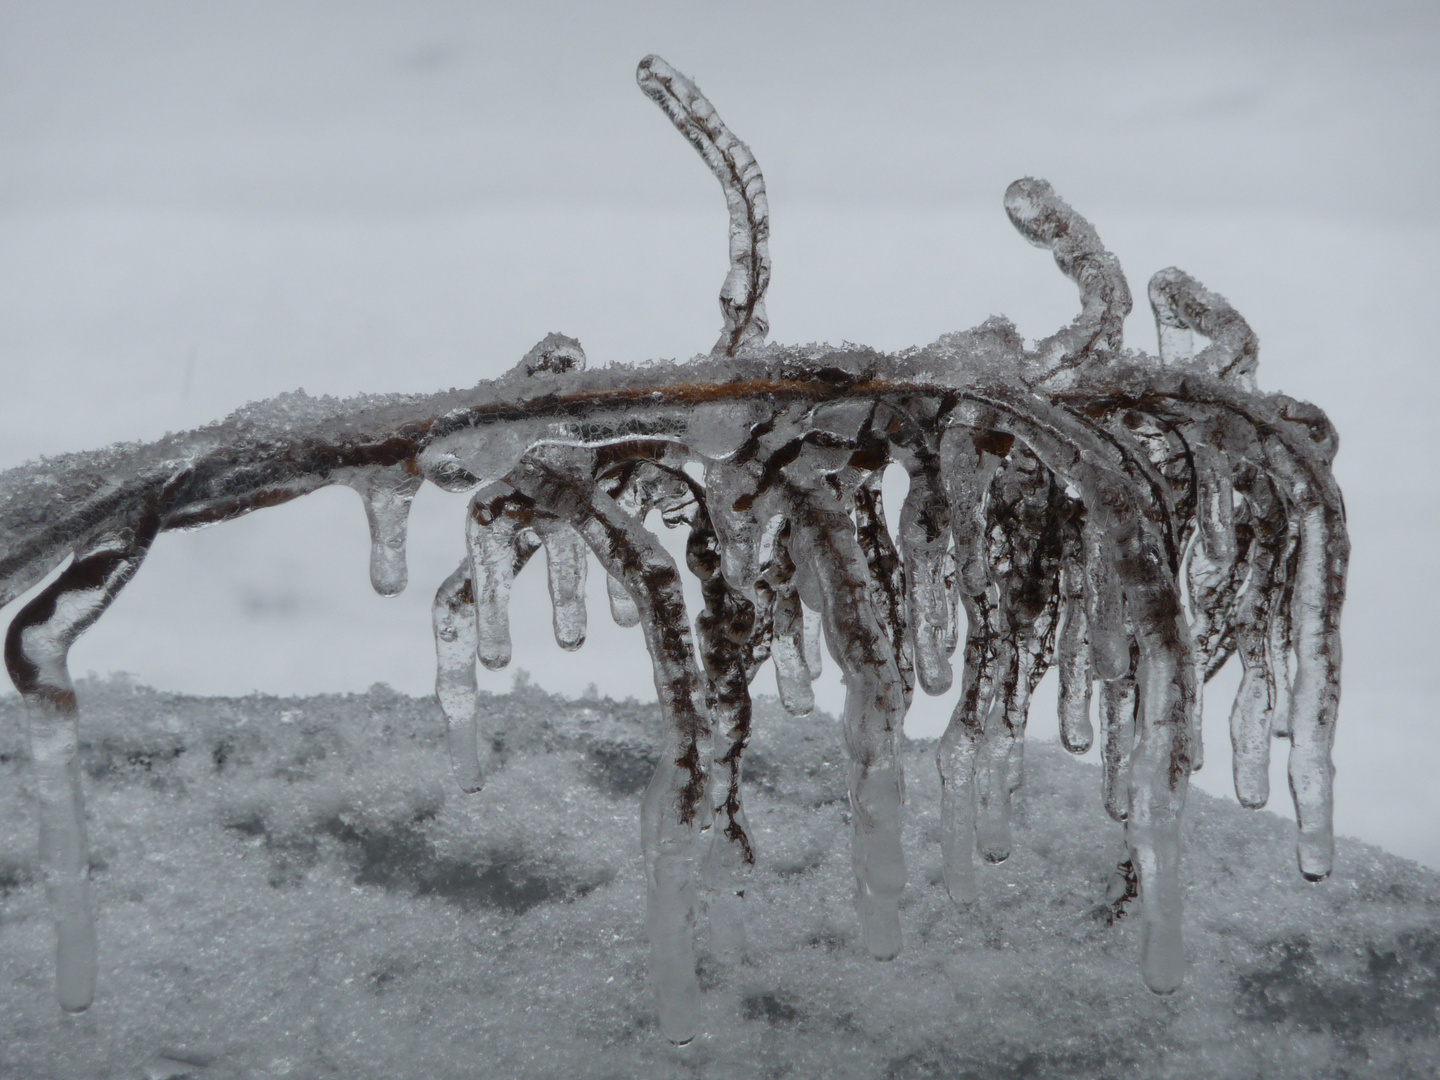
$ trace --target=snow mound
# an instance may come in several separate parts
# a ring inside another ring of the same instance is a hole
[[[745,788],[760,864],[746,900],[749,958],[735,966],[717,961],[699,936],[704,1031],[689,1047],[673,1048],[657,1033],[647,969],[638,807],[655,759],[656,705],[553,698],[531,687],[480,700],[494,761],[483,792],[465,796],[451,780],[439,705],[376,687],[363,696],[188,698],[110,681],[79,686],[100,955],[99,992],[89,1013],[67,1017],[53,999],[53,933],[35,856],[34,811],[19,698],[0,698],[0,1076],[78,1080],[93,1077],[738,1077],[1230,1077],[1433,1076],[1440,1061],[1440,875],[1361,843],[1341,840],[1334,876],[1310,885],[1295,870],[1293,823],[1192,791],[1184,825],[1187,982],[1173,998],[1151,995],[1136,972],[1137,919],[1113,920],[1103,893],[1122,851],[1120,830],[1099,813],[1100,771],[1043,742],[1028,745],[1011,859],[980,871],[980,901],[957,911],[943,887],[934,743],[908,742],[905,844],[910,880],[901,905],[905,950],[888,964],[864,953],[855,916],[841,728],[826,715],[795,719],[761,699]]]

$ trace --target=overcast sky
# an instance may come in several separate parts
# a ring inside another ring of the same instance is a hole
[[[0,20],[0,465],[196,425],[275,392],[429,391],[497,375],[552,329],[580,337],[594,365],[698,353],[714,340],[725,260],[725,206],[713,178],[633,82],[635,62],[652,50],[695,79],[763,165],[772,207],[774,276],[769,305],[776,341],[853,340],[898,349],[1006,312],[1033,338],[1074,316],[1075,289],[1007,224],[999,198],[1013,178],[1041,175],[1099,228],[1141,298],[1150,273],[1177,264],[1229,298],[1261,335],[1260,385],[1318,402],[1335,419],[1354,544],[1337,778],[1339,827],[1440,867],[1440,675],[1432,623],[1440,596],[1433,537],[1440,520],[1440,399],[1431,311],[1440,289],[1440,17],[1434,4],[560,4],[8,3]],[[333,490],[208,531],[162,538],[134,583],[72,653],[73,671],[125,671],[157,687],[203,693],[348,691],[382,680],[417,695],[433,685],[428,598],[462,554],[463,499],[427,489],[416,503],[409,592],[395,601],[368,593],[364,517],[352,492]],[[542,573],[530,571],[516,594],[516,662],[549,690],[654,697],[638,632],[610,627],[598,573],[592,574],[591,643],[572,656],[550,642]],[[1204,788],[1226,788],[1229,674],[1211,686]],[[1154,350],[1154,328],[1143,299],[1126,327],[1131,345]],[[911,729],[934,734],[952,703],[919,701]],[[1053,738],[1053,690],[1044,686],[1034,710],[1034,731]],[[832,671],[820,697],[832,709],[841,695]]]

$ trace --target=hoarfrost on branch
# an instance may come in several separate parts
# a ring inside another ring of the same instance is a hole
[[[1023,780],[1023,741],[1031,693],[1049,666],[1059,668],[1061,743],[1078,754],[1092,746],[1091,692],[1097,682],[1106,811],[1123,825],[1127,851],[1108,893],[1118,912],[1138,901],[1144,982],[1158,994],[1176,990],[1184,976],[1179,829],[1190,773],[1200,765],[1200,689],[1236,653],[1244,671],[1230,718],[1236,794],[1246,807],[1266,804],[1271,737],[1288,738],[1301,874],[1318,881],[1332,870],[1332,748],[1339,695],[1340,625],[1348,552],[1343,505],[1331,468],[1338,437],[1319,408],[1256,387],[1257,337],[1225,299],[1173,267],[1156,273],[1147,288],[1159,334],[1159,357],[1123,348],[1122,325],[1133,304],[1126,277],[1093,228],[1041,179],[1016,180],[1003,199],[1012,224],[1079,286],[1081,313],[1030,349],[1003,317],[903,352],[767,345],[768,207],[759,164],[691,81],[652,55],[636,77],[719,178],[730,213],[730,269],[719,296],[724,325],[708,358],[588,372],[580,342],[550,333],[504,378],[435,396],[312,399],[299,392],[247,407],[216,424],[155,442],[45,460],[0,474],[0,605],[10,602],[67,559],[63,572],[13,618],[5,644],[6,667],[26,702],[39,801],[41,859],[57,932],[57,992],[64,1009],[83,1011],[95,994],[96,960],[69,648],[135,574],[157,532],[216,523],[338,483],[359,491],[371,529],[371,584],[385,596],[404,589],[406,520],[421,483],[473,493],[465,523],[466,555],[435,596],[436,686],[457,782],[468,793],[482,787],[474,663],[501,668],[512,658],[507,606],[514,577],[543,549],[559,645],[576,650],[586,640],[585,577],[589,553],[605,571],[614,620],[643,628],[664,721],[664,751],[644,797],[641,822],[652,974],[662,1034],[681,1044],[695,1035],[702,1012],[693,941],[699,890],[708,892],[713,941],[728,956],[744,952],[744,882],[757,857],[743,811],[742,766],[751,723],[750,680],[772,658],[784,707],[800,715],[813,708],[820,633],[846,684],[844,712],[857,910],[865,946],[880,960],[899,952],[904,782],[895,743],[915,688],[945,694],[961,664],[957,705],[939,746],[945,887],[958,905],[976,900],[975,851],[992,864],[1010,855],[1010,801]],[[675,562],[643,523],[654,509],[668,527],[687,529],[686,568],[700,580],[705,607],[691,623]],[[886,529],[879,477],[892,462],[910,475],[896,538]]]

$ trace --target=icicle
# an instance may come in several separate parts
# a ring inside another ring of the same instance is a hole
[[[578,650],[585,642],[587,630],[587,615],[585,597],[587,562],[585,542],[567,523],[551,521],[544,516],[537,516],[534,527],[541,538],[546,554],[549,590],[552,602],[554,635],[558,646],[568,651]]]
[[[757,859],[744,811],[741,788],[743,754],[750,735],[752,715],[748,690],[747,653],[752,662],[756,607],[729,587],[721,574],[718,542],[702,499],[694,499],[686,563],[700,580],[706,606],[695,621],[703,665],[711,686],[712,722],[716,734],[710,782],[715,825],[700,874],[708,892],[712,951],[725,960],[738,961],[745,954],[744,896]]]
[[[83,791],[80,774],[77,702],[67,663],[70,646],[101,614],[138,569],[161,522],[153,509],[138,523],[89,544],[53,582],[15,616],[5,640],[6,668],[26,704],[30,750],[39,805],[39,857],[56,932],[56,991],[61,1006],[70,1013],[88,1009],[95,993],[97,966]]]
[[[982,721],[975,758],[975,836],[978,849],[987,862],[998,864],[1008,859],[1012,849],[1011,826],[1011,754],[1017,737],[1012,723],[1015,696],[1023,675],[1020,669],[1020,652],[1010,637],[1002,636],[997,647],[994,668],[996,673],[992,701]]]
[[[1066,525],[1060,592],[1061,621],[1056,644],[1056,662],[1059,672],[1059,692],[1058,713],[1061,744],[1072,754],[1087,753],[1093,742],[1094,732],[1090,717],[1092,686],[1089,633],[1085,599],[1084,554],[1078,515],[1084,511],[1077,505]]]
[[[755,504],[759,496],[759,477],[752,470],[727,462],[711,462],[705,468],[705,499],[720,547],[723,573],[730,586],[743,594],[749,592],[760,572],[758,549],[759,541]]]
[[[413,459],[402,465],[361,470],[351,483],[362,498],[371,536],[370,576],[373,589],[382,596],[398,595],[407,585],[406,544],[407,525],[411,504],[424,480],[419,466]]]
[[[804,656],[804,620],[802,606],[797,592],[788,585],[778,589],[775,594],[773,610],[773,634],[771,654],[775,666],[778,692],[787,712],[796,716],[806,715],[814,709],[814,701],[810,673]]]
[[[1267,637],[1267,651],[1272,678],[1273,704],[1271,712],[1271,733],[1273,737],[1289,738],[1292,694],[1291,662],[1292,642],[1291,610],[1293,605],[1294,588],[1299,546],[1299,521],[1292,515],[1287,520],[1287,535],[1284,559],[1276,566],[1277,575],[1283,575],[1283,584],[1272,604]]]
[[[1013,443],[1013,436],[1004,433],[975,431],[958,423],[946,428],[940,440],[940,460],[941,474],[950,506],[950,520],[960,589],[964,594],[974,596],[983,593],[990,579],[986,544],[986,493],[996,470]]]
[[[1234,532],[1234,495],[1230,466],[1223,453],[1211,446],[1201,444],[1194,447],[1196,523],[1199,537],[1210,560],[1226,574],[1236,555],[1236,542]]]
[[[638,606],[665,726],[661,758],[642,802],[642,840],[647,876],[647,926],[651,948],[651,965],[662,1034],[673,1043],[688,1043],[698,1030],[700,1001],[693,942],[699,839],[712,822],[708,798],[711,730],[706,703],[706,682],[697,667],[678,569],[654,536],[584,477],[576,475],[564,453],[548,454],[538,451],[527,456],[509,480],[533,501],[577,530],[609,574],[622,578]]]
[[[877,470],[859,485],[855,493],[855,536],[867,562],[869,573],[864,579],[867,583],[871,603],[889,639],[902,683],[904,707],[907,711],[913,695],[914,675],[913,654],[907,630],[906,607],[906,572],[886,526],[881,490],[882,472]]]
[[[472,499],[466,522],[466,535],[476,607],[478,657],[489,670],[500,670],[509,664],[512,651],[509,628],[508,607],[514,577],[539,547],[539,542],[530,527],[534,520],[533,504],[523,496],[517,496],[508,485],[494,484],[482,489]]]
[[[432,620],[437,658],[436,694],[446,720],[446,741],[454,775],[462,791],[473,793],[482,789],[483,777],[479,758],[477,720],[478,694],[475,668],[478,640],[475,597],[468,556],[438,589],[432,609]]]
[[[910,471],[910,487],[900,513],[899,542],[905,570],[909,635],[919,683],[928,695],[937,696],[948,691],[954,678],[949,659],[955,637],[954,610],[946,581],[947,572],[951,569],[949,514],[942,483],[934,468],[917,466]]]
[[[1290,613],[1296,669],[1291,695],[1289,781],[1297,813],[1299,866],[1306,879],[1318,882],[1330,874],[1333,864],[1333,769],[1331,754],[1338,711],[1340,664],[1339,622],[1349,550],[1338,493],[1320,487],[1290,449],[1273,437],[1266,445],[1267,459],[1275,473],[1290,485],[1290,499],[1298,525],[1298,548]]]
[[[802,604],[803,622],[803,654],[812,682],[821,676],[823,669],[821,638],[822,620],[820,614],[808,606]]]
[[[1135,722],[1137,706],[1135,677],[1127,675],[1101,683],[1099,710],[1103,737],[1102,756],[1102,795],[1106,811],[1114,821],[1123,822],[1128,818],[1130,809],[1129,770],[1130,756],[1135,736]]]
[[[803,494],[792,491],[788,500],[794,549],[808,553],[807,563],[820,580],[825,632],[831,654],[843,672],[846,694],[843,721],[850,762],[849,784],[852,815],[852,861],[857,884],[857,902],[865,947],[878,959],[895,957],[901,947],[898,904],[906,879],[899,819],[904,796],[902,764],[895,750],[895,738],[905,715],[904,690],[891,637],[874,607],[866,581],[870,569],[855,537],[855,527],[833,496],[819,490]]]
[[[1087,617],[1091,646],[1091,664],[1096,677],[1102,680],[1116,679],[1124,675],[1130,666],[1130,640],[1126,627],[1121,588],[1116,573],[1117,554],[1101,528],[1092,521],[1093,515],[1087,515],[1082,526],[1085,556]]]
[[[973,860],[976,843],[976,761],[985,719],[994,696],[995,644],[991,630],[993,600],[985,594],[978,596],[962,595],[968,620],[961,693],[936,753],[942,785],[941,838],[945,883],[952,901],[958,905],[972,903],[978,895]]]

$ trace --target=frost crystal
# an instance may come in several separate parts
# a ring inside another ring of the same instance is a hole
[[[945,887],[958,904],[977,898],[975,852],[996,863],[1011,854],[1011,797],[1024,781],[1024,733],[1032,691],[1050,665],[1059,668],[1061,742],[1076,754],[1092,746],[1091,689],[1097,680],[1106,811],[1124,826],[1126,851],[1109,891],[1118,911],[1138,899],[1144,981],[1158,994],[1176,990],[1184,975],[1179,834],[1189,775],[1200,764],[1200,688],[1235,653],[1244,673],[1231,716],[1236,795],[1247,807],[1265,804],[1271,737],[1288,737],[1301,873],[1318,881],[1332,869],[1331,754],[1339,698],[1339,623],[1348,554],[1342,500],[1331,471],[1337,436],[1318,408],[1256,388],[1256,336],[1225,300],[1175,268],[1158,272],[1147,289],[1159,330],[1159,358],[1123,349],[1121,334],[1132,296],[1116,257],[1044,180],[1020,179],[1004,195],[1010,220],[1080,287],[1080,315],[1030,349],[1003,318],[893,356],[854,347],[767,347],[768,209],[759,165],[690,80],[649,56],[637,78],[720,179],[730,212],[730,269],[721,291],[722,330],[710,355],[687,364],[588,371],[579,341],[550,333],[503,379],[431,397],[318,400],[288,394],[195,432],[32,464],[0,475],[0,603],[8,603],[70,557],[60,576],[17,614],[6,637],[6,665],[27,706],[40,805],[41,857],[57,930],[57,989],[63,1007],[83,1011],[95,992],[96,965],[69,648],[132,577],[157,532],[224,520],[337,483],[360,491],[372,532],[371,584],[387,596],[405,587],[405,520],[421,482],[473,493],[464,528],[467,555],[435,596],[436,688],[458,785],[473,792],[483,784],[474,663],[503,668],[512,658],[508,606],[514,576],[544,548],[558,644],[578,649],[586,639],[585,576],[590,553],[605,570],[614,620],[643,627],[664,723],[662,754],[641,809],[651,967],[662,1034],[683,1044],[701,1023],[693,937],[703,889],[717,954],[743,955],[745,886],[757,857],[744,812],[742,770],[751,721],[750,680],[773,658],[781,701],[795,715],[811,711],[821,635],[842,675],[856,898],[864,944],[880,960],[901,950],[903,768],[896,742],[915,688],[943,695],[962,672],[953,718],[939,745]],[[651,512],[688,533],[686,567],[700,581],[705,608],[690,619],[675,562],[644,523]],[[894,462],[911,480],[893,540],[885,524],[879,478]]]

